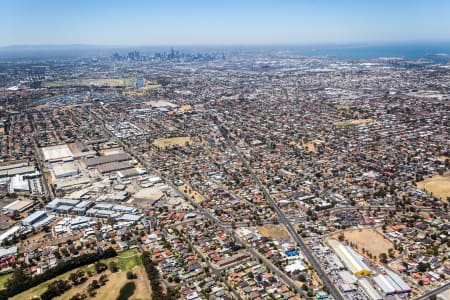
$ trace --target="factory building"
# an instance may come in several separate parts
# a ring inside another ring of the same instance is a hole
[[[330,240],[329,243],[332,248],[339,257],[343,262],[347,269],[355,276],[370,275],[373,273],[368,266],[364,263],[361,256],[357,253],[350,247],[346,246],[339,242],[334,240]]]

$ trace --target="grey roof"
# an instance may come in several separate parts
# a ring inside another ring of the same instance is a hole
[[[118,162],[122,161],[131,160],[131,156],[124,152],[120,152],[122,153],[119,153],[108,155],[92,158],[87,159],[86,158],[85,163],[87,167],[93,167],[104,164],[114,162]]]

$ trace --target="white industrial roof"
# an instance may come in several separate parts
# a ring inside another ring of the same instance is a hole
[[[77,173],[78,171],[76,167],[74,162],[67,162],[65,163],[64,163],[53,165],[53,171],[55,175],[56,178],[66,176],[70,174]]]
[[[383,298],[369,282],[367,279],[363,278],[359,280],[359,286],[363,289],[366,294],[370,299],[371,300],[382,300]]]
[[[61,160],[65,158],[70,158],[74,157],[70,149],[66,144],[62,144],[62,145],[51,146],[42,148],[43,155],[45,160],[50,161]]]
[[[348,270],[349,270],[354,274],[359,275],[358,273],[366,271],[370,273],[370,268],[362,261],[361,256],[357,253],[351,248],[342,244],[338,241],[330,240],[329,243],[330,245],[339,257],[344,263]]]

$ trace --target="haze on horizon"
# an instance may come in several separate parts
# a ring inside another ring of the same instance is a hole
[[[108,45],[238,45],[273,44],[353,43],[397,42],[410,41],[450,41],[450,1],[446,0],[400,0],[396,1],[384,0],[371,1],[349,0],[338,1],[326,0],[282,0],[278,1],[260,0],[229,0],[225,1],[199,0],[189,1],[177,0],[165,1],[123,0],[119,1],[107,0],[84,0],[72,1],[50,0],[35,1],[31,0],[5,0],[0,2],[0,46],[19,45],[50,45],[73,44]]]

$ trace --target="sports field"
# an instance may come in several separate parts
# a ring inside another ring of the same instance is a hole
[[[426,191],[433,194],[433,196],[434,196],[441,199],[442,200],[447,201],[447,198],[450,197],[450,173],[447,173],[442,176],[440,175],[436,175],[430,178],[427,178],[422,181],[418,182],[417,183],[417,187]]]
[[[372,119],[357,119],[353,120],[348,120],[334,123],[334,125],[338,127],[338,128],[342,128],[359,125],[368,124],[374,122],[374,120]]]

